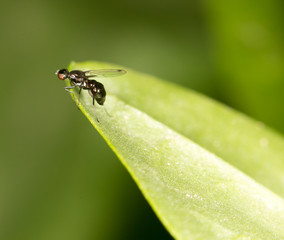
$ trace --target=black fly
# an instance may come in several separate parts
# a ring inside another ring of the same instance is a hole
[[[93,103],[96,119],[99,123],[96,113],[95,104],[95,100],[99,105],[103,105],[105,101],[106,96],[106,92],[103,84],[91,78],[115,77],[122,75],[126,73],[126,71],[121,69],[113,69],[91,70],[86,71],[74,70],[69,72],[67,69],[60,69],[62,70],[57,70],[55,74],[57,75],[60,80],[64,80],[68,78],[70,80],[71,86],[64,87],[65,90],[73,95],[73,97],[75,100],[74,93],[68,89],[72,89],[78,86],[79,90],[79,99],[77,104],[79,107],[80,98],[80,94],[82,89],[88,90],[89,94],[93,99]]]

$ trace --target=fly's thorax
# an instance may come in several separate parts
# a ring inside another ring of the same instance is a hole
[[[71,75],[78,78],[86,78],[85,73],[82,71],[76,70],[72,70],[74,71],[70,71],[69,75],[71,76]]]
[[[73,70],[75,71],[71,71],[69,74],[69,77],[70,81],[71,81],[76,84],[77,83],[81,83],[85,81],[86,80],[86,76],[85,76],[84,72],[77,70]]]

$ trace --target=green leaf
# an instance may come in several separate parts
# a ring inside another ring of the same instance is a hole
[[[106,79],[96,79],[104,84],[107,91],[107,96],[105,106],[111,117],[105,112],[103,107],[96,105],[97,113],[100,123],[96,121],[91,98],[87,91],[81,91],[80,108],[93,125],[97,129],[120,159],[132,176],[154,210],[171,234],[178,239],[279,239],[284,238],[284,200],[275,194],[284,195],[283,159],[284,155],[284,140],[261,124],[253,121],[246,117],[212,100],[193,92],[150,76],[127,69],[128,73],[121,77]],[[82,70],[106,68],[122,68],[110,64],[93,62],[76,63],[72,62],[69,68]],[[99,160],[99,156],[94,154],[94,158]],[[74,95],[78,100],[78,91]]]

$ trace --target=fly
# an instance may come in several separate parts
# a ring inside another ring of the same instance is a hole
[[[86,71],[74,70],[69,72],[67,69],[60,69],[62,70],[57,70],[55,74],[57,75],[60,80],[64,80],[68,78],[70,80],[71,86],[64,87],[65,90],[73,95],[74,100],[75,98],[74,93],[69,90],[78,87],[79,89],[79,97],[77,105],[79,108],[80,100],[80,94],[82,89],[87,90],[90,96],[92,97],[96,120],[99,122],[96,114],[95,101],[100,105],[104,104],[106,97],[106,92],[103,84],[91,78],[95,78],[114,77],[122,75],[126,73],[126,71],[121,69],[113,69],[91,70]]]

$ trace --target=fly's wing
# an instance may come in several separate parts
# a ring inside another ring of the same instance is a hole
[[[99,70],[89,70],[84,72],[85,74],[85,76],[90,77],[104,78],[105,77],[113,77],[120,76],[127,73],[125,72],[127,71],[120,69],[103,69]]]

